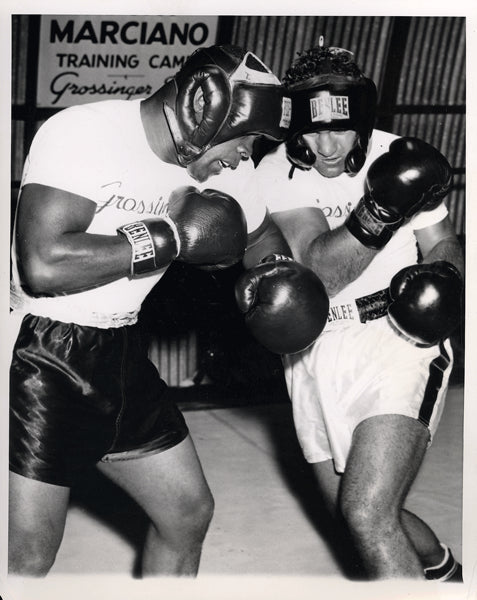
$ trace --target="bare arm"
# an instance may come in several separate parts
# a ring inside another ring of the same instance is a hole
[[[283,254],[291,257],[292,253],[290,248],[282,233],[270,216],[267,212],[264,220],[260,226],[254,231],[249,234],[248,239],[248,246],[243,261],[245,268],[251,268],[259,263],[261,259],[271,254]]]
[[[24,282],[32,292],[43,294],[66,294],[98,286],[128,275],[131,261],[131,248],[126,239],[121,236],[98,235],[85,233],[93,218],[96,205],[91,200],[58,189],[36,184],[28,184],[23,188],[19,202],[16,230],[16,237],[19,268]]]
[[[313,270],[321,279],[330,297],[335,295],[348,284],[357,278],[376,255],[377,251],[364,247],[343,225],[331,231],[323,213],[319,208],[310,207],[280,212],[273,214],[273,218],[282,231],[291,248],[295,259]]]
[[[454,227],[448,217],[436,224],[426,228],[414,231],[423,259],[424,264],[440,260],[444,260],[452,264],[458,269],[462,276],[464,276],[464,262],[462,249],[455,233]]]

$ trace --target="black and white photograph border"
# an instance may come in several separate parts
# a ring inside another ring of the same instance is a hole
[[[161,596],[173,600],[264,600],[315,599],[321,595],[367,600],[405,600],[410,599],[477,600],[477,437],[474,430],[477,422],[477,404],[473,390],[477,388],[477,370],[474,366],[476,319],[475,315],[477,259],[476,243],[477,209],[472,199],[477,193],[475,166],[477,162],[477,76],[477,11],[473,2],[383,1],[354,2],[350,0],[245,1],[228,3],[180,1],[40,0],[4,1],[0,10],[1,94],[2,133],[0,145],[1,182],[7,199],[12,196],[12,15],[104,15],[333,16],[358,16],[461,17],[466,19],[466,97],[465,198],[466,266],[465,354],[462,358],[462,384],[454,393],[458,410],[444,409],[448,427],[441,426],[409,494],[410,505],[431,524],[449,534],[463,566],[464,584],[392,580],[372,583],[348,580],[342,575],[331,552],[317,531],[316,506],[309,506],[307,485],[300,476],[301,457],[294,432],[289,405],[284,400],[273,413],[268,402],[254,407],[237,398],[226,410],[209,397],[193,406],[183,403],[184,414],[216,501],[216,511],[205,542],[197,579],[172,578],[138,579],[131,573],[144,524],[126,497],[112,496],[119,512],[113,519],[110,510],[110,488],[101,480],[93,480],[84,494],[73,497],[63,542],[52,571],[45,579],[10,577],[7,572],[8,522],[8,372],[10,359],[6,342],[0,342],[0,600],[46,600],[86,598],[90,600],[147,600]],[[1,293],[0,340],[8,337],[11,205],[5,200],[1,209],[2,239],[0,279]],[[235,456],[222,455],[219,467],[213,468],[221,447],[226,448],[228,435]],[[441,503],[440,494],[446,498],[459,483],[460,502]],[[277,511],[258,509],[268,495],[283,498],[273,503]],[[184,386],[201,374],[188,373],[178,376]],[[446,491],[432,488],[436,481],[453,482]],[[234,489],[234,463],[242,470]],[[295,551],[307,557],[304,561],[288,559]],[[223,545],[228,532],[238,542]],[[297,469],[291,476],[286,474],[287,469]],[[157,361],[162,350],[156,347]],[[278,452],[285,444],[289,451]],[[118,531],[114,519],[122,524]],[[320,569],[312,568],[322,560]],[[94,567],[100,562],[107,567]]]

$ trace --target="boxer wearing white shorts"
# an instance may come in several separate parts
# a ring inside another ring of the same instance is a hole
[[[349,51],[325,47],[321,45],[300,54],[283,78],[292,100],[292,119],[288,141],[263,158],[250,181],[246,196],[265,199],[272,216],[285,235],[295,259],[314,271],[323,281],[330,299],[328,319],[319,338],[304,351],[282,356],[298,439],[311,466],[325,504],[336,520],[337,532],[344,530],[353,543],[362,574],[371,579],[406,577],[448,580],[461,577],[460,566],[427,525],[403,505],[440,419],[453,360],[448,335],[458,323],[462,289],[462,253],[443,200],[450,187],[451,169],[445,158],[432,146],[414,138],[402,138],[373,129],[378,95],[374,83],[363,75]]]
[[[370,296],[389,287],[392,277],[402,268],[417,261],[417,249],[414,231],[441,221],[447,216],[447,209],[442,203],[438,208],[415,216],[412,221],[399,229],[383,251],[378,254],[359,277],[331,298],[328,319],[323,332],[312,347],[301,353],[283,356],[285,375],[293,407],[295,423],[299,440],[308,461],[313,462],[333,458],[337,471],[343,472],[353,432],[359,422],[370,416],[389,413],[402,414],[419,419],[421,399],[435,359],[443,369],[442,382],[434,399],[432,415],[427,420],[431,436],[438,425],[452,364],[452,350],[447,340],[441,352],[438,345],[423,349],[405,342],[391,328],[382,309],[380,318],[361,323],[356,298],[369,310]],[[255,198],[266,198],[273,217],[295,208],[321,208],[331,228],[336,228],[344,223],[351,210],[350,198],[360,198],[367,169],[379,155],[387,151],[390,144],[397,136],[374,129],[364,168],[352,178],[344,174],[336,178],[324,179],[316,170],[295,172],[292,179],[279,178],[275,174],[286,172],[289,167],[284,146],[264,158],[260,164],[253,182]],[[315,426],[324,430],[317,441],[314,427],[307,421],[316,422],[316,411],[322,412],[324,424]],[[403,367],[398,372],[394,368],[399,360]],[[318,396],[321,408],[315,404]]]
[[[345,326],[331,332],[325,331],[310,349],[298,354],[285,355],[283,359],[287,385],[293,404],[293,414],[297,435],[306,460],[312,464],[332,458],[337,472],[344,472],[354,430],[359,423],[372,416],[388,414],[401,414],[418,420],[429,429],[430,435],[429,445],[436,430],[442,411],[452,364],[449,340],[430,348],[420,348],[397,336],[383,317],[363,325]],[[355,358],[349,361],[350,353]]]

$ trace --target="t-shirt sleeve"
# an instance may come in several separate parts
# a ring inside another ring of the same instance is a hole
[[[441,202],[437,207],[429,211],[422,211],[414,216],[411,220],[411,223],[413,230],[417,230],[426,228],[435,224],[441,221],[448,215],[448,211],[445,202]]]
[[[102,134],[98,120],[93,113],[86,110],[67,109],[53,116],[41,126],[33,141],[26,161],[22,178],[22,185],[29,183],[36,183],[64,190],[97,201],[95,196],[104,179],[105,167],[108,158],[104,154],[103,140],[108,133]]]

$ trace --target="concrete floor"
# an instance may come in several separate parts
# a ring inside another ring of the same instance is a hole
[[[354,596],[359,599],[361,586],[366,586],[365,599],[374,597],[375,584],[358,584],[345,579],[336,554],[326,539],[327,523],[315,494],[296,440],[288,401],[279,403],[195,410],[193,406],[182,406],[216,502],[215,515],[204,545],[199,578],[194,582],[181,583],[179,598],[229,598],[251,598],[282,597],[293,598],[298,589],[292,585],[287,593],[288,578],[275,587],[286,576],[299,579],[300,598],[306,598],[318,581],[326,581],[327,596],[337,585],[352,586]],[[132,502],[99,475],[94,475],[88,488],[74,494],[68,515],[63,543],[52,571],[43,586],[50,600],[66,581],[67,595],[88,589],[85,598],[106,597],[102,576],[113,575],[114,597],[140,598],[137,587],[126,593],[131,585],[151,585],[131,578],[141,544],[145,523],[142,515]],[[458,559],[462,559],[462,465],[463,387],[454,385],[450,391],[440,427],[409,495],[407,506],[429,523],[441,540],[449,545]],[[449,599],[451,587],[460,598],[462,586],[439,583],[439,589],[445,584],[445,597]],[[408,598],[408,589],[401,597],[397,583],[385,598]],[[22,598],[26,583],[19,584],[14,600]],[[427,597],[435,583],[427,585],[417,597]],[[34,596],[24,596],[31,600],[42,597],[40,586]],[[249,582],[242,596],[238,591],[245,581]],[[206,581],[208,591],[202,596],[199,592]],[[94,577],[76,580],[75,575],[88,575]],[[175,597],[173,581],[170,597]],[[227,588],[221,587],[221,581],[227,582]],[[152,597],[157,597],[157,586]]]

